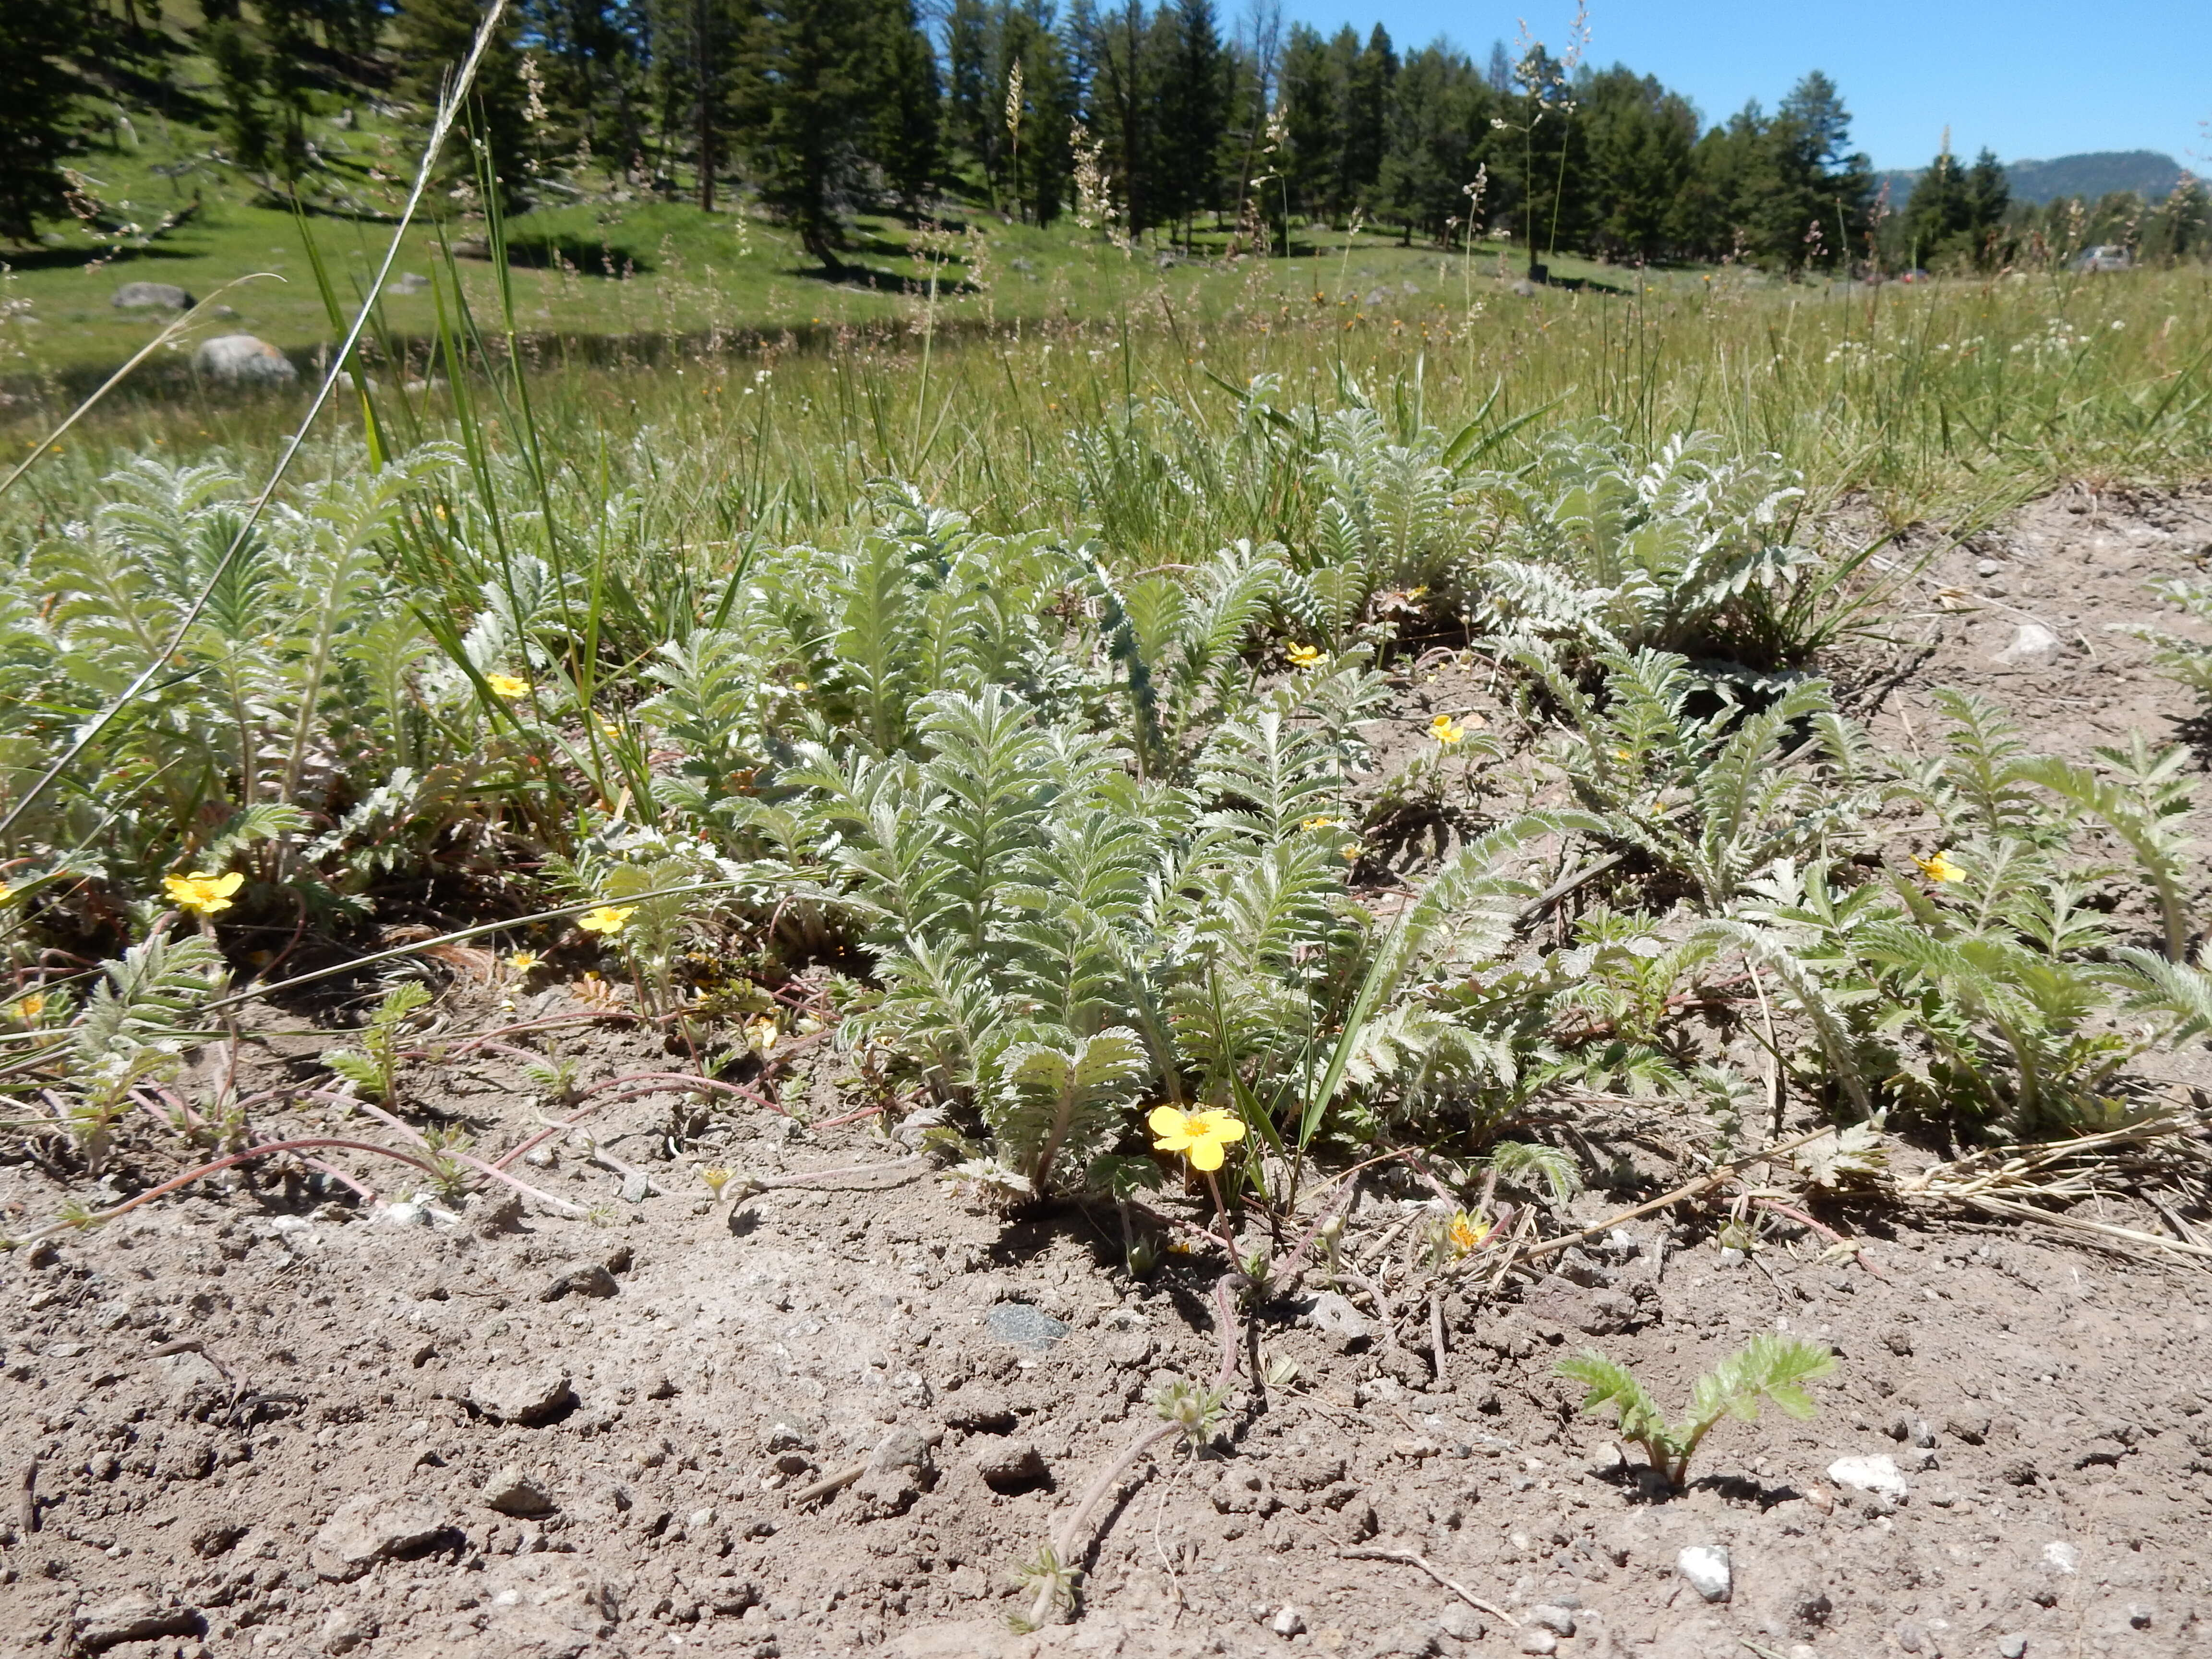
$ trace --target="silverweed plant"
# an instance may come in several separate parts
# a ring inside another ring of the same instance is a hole
[[[1682,1489],[1690,1463],[1710,1432],[1723,1420],[1754,1421],[1766,1404],[1798,1420],[1810,1419],[1817,1407],[1806,1386],[1833,1373],[1834,1353],[1821,1343],[1769,1334],[1755,1337],[1696,1380],[1686,1413],[1672,1422],[1627,1368],[1592,1350],[1558,1363],[1556,1374],[1588,1389],[1581,1409],[1587,1414],[1614,1413],[1620,1435],[1643,1448],[1650,1468],[1670,1491]]]

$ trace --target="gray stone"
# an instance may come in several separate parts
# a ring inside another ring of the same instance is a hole
[[[550,1302],[571,1293],[591,1297],[608,1297],[617,1294],[619,1285],[611,1272],[602,1264],[589,1263],[580,1266],[565,1267],[556,1270],[547,1285],[539,1293],[539,1301]]]
[[[933,1468],[931,1438],[918,1429],[908,1426],[892,1427],[870,1457],[869,1467],[872,1470],[910,1469],[926,1476]]]
[[[1573,1611],[1563,1606],[1547,1603],[1530,1607],[1525,1616],[1524,1623],[1547,1630],[1560,1637],[1572,1637],[1576,1632],[1576,1621]]]
[[[483,1374],[469,1387],[468,1401],[494,1422],[533,1425],[545,1421],[573,1400],[568,1374],[556,1366],[495,1368]]]
[[[975,1455],[976,1472],[983,1483],[995,1491],[1005,1492],[1030,1486],[1048,1478],[1048,1467],[1037,1447],[1030,1441],[984,1441]]]
[[[513,1465],[504,1465],[485,1483],[482,1496],[487,1505],[498,1512],[516,1517],[532,1517],[545,1515],[556,1507],[551,1494],[539,1483],[527,1476]]]
[[[1447,1607],[1438,1620],[1437,1629],[1444,1636],[1461,1642],[1480,1641],[1487,1632],[1486,1623],[1476,1610],[1462,1603],[1455,1603]]]
[[[1002,1302],[991,1307],[985,1322],[992,1335],[1002,1342],[1034,1352],[1048,1352],[1069,1334],[1071,1326],[1023,1303]]]
[[[143,309],[187,310],[194,304],[193,296],[182,288],[166,283],[140,281],[124,284],[116,290],[111,302],[116,308]]]
[[[2008,666],[2039,660],[2055,652],[2061,643],[2057,635],[2040,623],[2027,622],[2017,625],[2009,643],[1990,659],[1994,664]]]
[[[131,1591],[82,1613],[76,1640],[79,1651],[100,1652],[125,1643],[148,1641],[165,1637],[198,1634],[202,1628],[199,1613],[189,1606],[166,1606],[141,1593]]]
[[[413,1201],[402,1201],[389,1204],[380,1207],[374,1214],[374,1219],[389,1225],[402,1227],[417,1226],[428,1224],[429,1215],[427,1207]]]
[[[1334,1291],[1322,1291],[1314,1296],[1303,1311],[1304,1322],[1331,1340],[1340,1351],[1371,1336],[1369,1322],[1346,1297]]]
[[[194,355],[194,366],[200,373],[216,380],[234,384],[287,385],[297,380],[297,371],[289,358],[274,345],[248,334],[220,336],[204,342]]]
[[[1517,1639],[1516,1650],[1525,1655],[1547,1656],[1557,1652],[1559,1639],[1553,1632],[1540,1627],[1531,1626],[1522,1630]]]
[[[1304,1632],[1307,1627],[1305,1619],[1301,1610],[1293,1606],[1285,1605],[1278,1609],[1269,1621],[1268,1628],[1277,1635],[1287,1638]]]
[[[2022,1633],[2008,1633],[1999,1638],[1996,1649],[2001,1659],[2023,1659],[2027,1650],[2027,1638]]]
[[[377,1620],[363,1609],[343,1607],[331,1609],[320,1628],[320,1638],[325,1651],[334,1656],[349,1653],[375,1635],[380,1627]]]
[[[201,1389],[227,1389],[228,1381],[220,1367],[202,1352],[187,1351],[158,1357],[154,1362],[171,1397],[180,1400]]]
[[[1729,1601],[1732,1594],[1732,1573],[1729,1553],[1726,1546],[1700,1545],[1685,1547],[1678,1553],[1677,1568],[1681,1577],[1707,1602],[1720,1602]]]
[[[411,1498],[367,1492],[349,1499],[337,1509],[312,1540],[311,1556],[319,1576],[329,1581],[345,1581],[358,1577],[374,1564],[432,1540],[447,1528],[443,1516],[425,1501]]]

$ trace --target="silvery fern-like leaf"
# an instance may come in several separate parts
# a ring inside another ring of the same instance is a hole
[[[1148,1069],[1146,1050],[1133,1031],[1118,1025],[1098,1032],[1068,1048],[1026,1042],[1012,1045],[999,1058],[997,1082],[984,1102],[985,1116],[997,1140],[1000,1158],[1024,1175],[1035,1196],[1046,1196],[1061,1167],[1081,1170],[1123,1130],[1127,1109],[1136,1099]]]
[[[102,963],[103,975],[76,1020],[70,1040],[74,1085],[85,1095],[105,1100],[118,1098],[131,1083],[173,1064],[185,1045],[191,1020],[222,982],[222,959],[212,942],[197,933],[176,937],[158,933],[128,950],[121,959]]]

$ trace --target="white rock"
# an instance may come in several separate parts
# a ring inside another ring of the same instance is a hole
[[[1294,1637],[1306,1631],[1306,1622],[1301,1611],[1294,1606],[1285,1605],[1277,1611],[1269,1622],[1269,1627],[1275,1634],[1285,1638]]]
[[[2042,1558],[2045,1564],[2061,1572],[2070,1574],[2076,1572],[2079,1567],[2080,1553],[2077,1546],[2061,1540],[2054,1540],[2045,1547]]]
[[[1517,1641],[1517,1651],[1525,1655],[1545,1656],[1554,1654],[1559,1648],[1559,1638],[1548,1630],[1533,1626],[1522,1630]]]
[[[289,359],[274,345],[246,333],[216,337],[203,343],[195,354],[194,365],[199,372],[218,380],[242,384],[281,385],[295,381],[298,373]]]
[[[410,1201],[401,1201],[382,1206],[375,1214],[374,1219],[395,1226],[413,1226],[425,1224],[428,1219],[428,1211],[423,1206]]]
[[[2018,624],[2010,642],[1990,659],[1993,663],[2008,665],[2039,659],[2056,650],[2061,642],[2057,635],[2042,623],[2028,622]]]
[[[1677,1567],[1681,1576],[1708,1603],[1729,1601],[1732,1593],[1732,1575],[1729,1552],[1726,1547],[1702,1545],[1685,1547],[1678,1554]]]
[[[1901,1504],[1908,1495],[1909,1486],[1893,1458],[1887,1454],[1840,1458],[1827,1467],[1828,1478],[1840,1485],[1877,1494]]]

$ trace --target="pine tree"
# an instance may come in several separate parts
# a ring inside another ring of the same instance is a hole
[[[63,212],[65,187],[60,161],[72,148],[71,124],[77,84],[60,61],[81,40],[75,8],[66,0],[5,0],[0,6],[0,64],[7,64],[6,96],[0,99],[0,235],[25,244],[33,240],[37,220]]]
[[[1112,10],[1100,14],[1080,5],[1070,21],[1079,54],[1079,73],[1086,91],[1085,118],[1094,141],[1101,146],[1107,171],[1120,190],[1127,230],[1135,236],[1159,222],[1153,198],[1158,118],[1157,58],[1151,48],[1152,29],[1140,0],[1123,0]]]
[[[515,42],[520,25],[511,11],[504,15],[485,51],[464,108],[457,115],[453,131],[464,143],[448,143],[441,169],[447,180],[475,179],[471,149],[484,156],[509,210],[523,205],[520,186],[526,147],[524,94]],[[468,57],[486,9],[475,0],[404,0],[398,21],[402,94],[416,105],[418,124],[427,130],[452,82]]]
[[[875,95],[876,118],[873,146],[875,157],[910,221],[919,219],[938,182],[944,100],[936,55],[919,27],[910,4],[902,0],[884,13],[884,36],[879,61],[882,70]]]
[[[1333,184],[1340,171],[1339,157],[1342,142],[1340,113],[1343,101],[1343,65],[1340,56],[1316,31],[1301,23],[1291,29],[1285,52],[1279,106],[1287,138],[1286,153],[1278,157],[1293,210],[1310,216],[1333,211]]]
[[[1657,260],[1681,246],[1685,235],[1680,206],[1690,179],[1698,126],[1695,112],[1679,95],[1670,93],[1653,76],[1638,76],[1622,66],[1588,76],[1577,86],[1578,116],[1587,133],[1591,237],[1597,249],[1610,256]]]
[[[763,200],[794,227],[805,250],[833,275],[844,269],[836,252],[842,234],[842,205],[851,193],[863,155],[861,143],[871,125],[872,51],[881,40],[880,10],[867,0],[762,0],[738,56],[738,75],[747,149],[761,179]]]
[[[210,25],[203,34],[203,47],[213,67],[219,93],[218,129],[233,164],[252,173],[265,169],[270,160],[272,133],[264,101],[264,61],[242,25],[236,19],[228,18]]]
[[[1156,31],[1159,37],[1159,128],[1164,153],[1176,159],[1174,166],[1163,169],[1158,199],[1163,222],[1182,221],[1185,246],[1188,247],[1194,214],[1217,202],[1219,146],[1226,124],[1225,100],[1229,91],[1228,61],[1219,39],[1212,0],[1178,0],[1156,15]]]
[[[1340,117],[1342,133],[1337,191],[1342,210],[1347,213],[1364,208],[1371,210],[1388,144],[1388,115],[1399,64],[1389,34],[1378,22],[1350,66]]]

